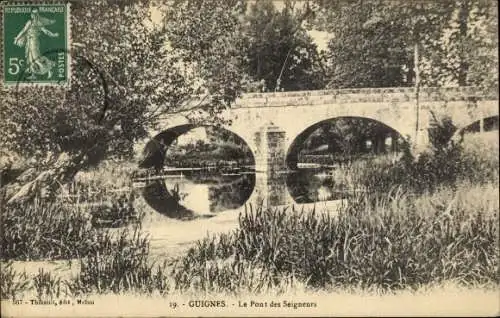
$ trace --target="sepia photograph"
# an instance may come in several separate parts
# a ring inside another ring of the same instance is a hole
[[[487,0],[1,0],[0,5],[0,303],[1,317],[175,317],[500,316],[500,258],[498,1]]]

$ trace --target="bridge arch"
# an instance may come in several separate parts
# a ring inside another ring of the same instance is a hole
[[[386,123],[376,119],[368,117],[358,116],[338,116],[334,117],[330,117],[330,118],[318,121],[310,125],[297,134],[292,140],[287,150],[286,155],[285,161],[288,168],[293,170],[297,169],[298,162],[300,149],[309,136],[316,130],[326,123],[341,119],[357,119],[364,120],[376,123],[380,126],[380,133],[384,133],[388,134],[391,133],[407,143],[409,135],[404,135],[404,132],[399,128],[394,128],[390,123]]]
[[[252,149],[246,140],[237,133],[225,127],[210,125],[199,125],[190,123],[186,123],[167,128],[162,131],[149,140],[144,147],[141,160],[139,162],[139,168],[148,169],[153,168],[158,171],[162,169],[165,162],[167,151],[177,138],[196,128],[205,127],[216,127],[216,128],[236,136],[238,140],[248,148],[252,157],[252,161],[255,162],[255,155]]]
[[[251,161],[255,164],[255,156],[245,139],[227,128],[213,125],[198,125],[190,123],[182,123],[166,128],[149,140],[144,147],[142,157],[139,161],[139,168],[146,169],[154,169],[156,173],[160,173],[166,162],[168,149],[174,142],[179,137],[193,129],[203,127],[215,127],[236,137],[238,141],[248,149],[248,153],[252,156]],[[148,205],[149,205],[156,211],[171,218],[186,219],[193,218],[209,211],[196,211],[192,210],[186,205],[182,201],[181,197],[187,193],[182,194],[178,184],[167,184],[164,179],[146,178],[145,185],[142,190],[143,197]],[[209,196],[211,191],[218,191],[220,196],[235,191],[226,190],[228,184],[226,183],[221,185],[217,184],[212,186],[208,186],[207,191]],[[248,192],[248,197],[244,197],[245,193],[240,199],[246,202],[255,187],[255,178],[248,177],[244,180],[238,180],[246,187],[251,187],[252,191]]]
[[[480,126],[480,122],[483,121],[483,129],[486,131],[494,130],[498,130],[499,124],[499,116],[498,114],[490,116],[486,116],[482,118],[477,118],[466,124],[461,127],[458,127],[457,132],[465,131],[463,132],[472,131],[476,131],[474,130],[480,131],[481,127]]]
[[[489,116],[481,118],[476,118],[458,127],[451,138],[451,140],[455,141],[460,139],[465,133],[470,132],[480,132],[481,130],[486,131],[499,130],[499,115],[497,114],[495,115]]]

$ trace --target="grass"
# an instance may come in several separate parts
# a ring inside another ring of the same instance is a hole
[[[33,287],[36,292],[38,299],[47,298],[58,298],[62,295],[61,290],[61,278],[55,276],[52,272],[46,271],[42,268],[40,268],[38,273],[33,279]]]
[[[241,254],[237,252],[235,233],[216,237],[210,237],[198,242],[197,246],[189,250],[185,256],[181,258],[175,263],[172,273],[176,291],[183,293],[191,293],[195,294],[200,292],[214,294],[230,294],[234,295],[243,293],[258,294],[272,292],[283,293],[294,288],[298,288],[298,284],[292,275],[271,270],[265,263],[250,259],[240,258]]]
[[[117,234],[117,238],[113,240],[104,240],[107,244],[100,249],[93,252],[81,261],[81,272],[71,285],[74,294],[82,293],[131,292],[151,293],[155,292],[164,293],[170,288],[166,276],[166,264],[153,264],[148,260],[149,246],[148,239],[141,234],[137,227],[132,233],[127,229],[122,231]]]
[[[24,296],[31,295],[39,299],[43,299],[58,298],[64,295],[69,295],[64,281],[53,273],[40,268],[37,274],[31,277],[25,272],[20,273],[14,270],[12,262],[7,262],[2,264],[0,275],[1,280],[0,299],[22,299]]]
[[[132,292],[143,294],[166,294],[170,289],[170,283],[166,263],[156,264],[148,260],[149,246],[149,241],[136,227],[134,230],[126,229],[114,233],[108,232],[97,232],[93,239],[94,244],[80,260],[80,273],[74,277],[63,280],[52,272],[40,268],[37,274],[33,277],[28,277],[27,272],[17,273],[12,266],[12,262],[5,263],[0,270],[2,299],[17,299],[24,294],[33,294],[40,298],[58,298],[62,295],[75,297],[92,294],[98,294]]]
[[[7,262],[2,262],[2,266],[0,268],[0,299],[18,299],[26,291],[31,289],[30,281],[26,273],[19,274],[13,269],[11,260]]]
[[[453,281],[458,284],[474,286],[488,284],[498,284],[498,202],[498,194],[493,191],[487,192],[488,197],[483,196],[483,200],[489,200],[490,204],[483,204],[479,201],[472,202],[467,198],[456,199],[468,192],[464,191],[451,197],[447,189],[415,198],[403,193],[395,193],[386,199],[372,203],[369,197],[356,197],[335,217],[315,211],[301,211],[285,208],[246,210],[240,217],[240,228],[231,235],[205,240],[195,247],[181,260],[175,277],[178,288],[190,290],[194,280],[202,291],[225,292],[242,292],[241,287],[248,287],[263,282],[266,287],[277,288],[285,280],[312,288],[354,288],[383,290],[404,289],[416,289],[426,284]],[[263,291],[268,289],[256,288]]]
[[[166,278],[166,264],[154,265],[148,260],[149,240],[140,233],[140,221],[142,216],[136,209],[134,202],[135,196],[130,187],[123,192],[112,191],[128,184],[129,180],[127,169],[118,169],[117,165],[105,164],[100,168],[80,173],[72,184],[53,202],[49,203],[39,200],[33,202],[6,206],[2,211],[1,254],[2,263],[8,260],[32,261],[37,260],[56,260],[79,259],[81,271],[78,276],[70,280],[63,280],[42,269],[35,277],[27,277],[25,273],[15,273],[10,265],[1,267],[2,283],[2,297],[19,294],[24,291],[32,291],[40,297],[49,297],[62,294],[74,295],[139,290],[143,292],[163,292],[169,288]],[[126,227],[119,230],[107,229],[110,227]]]
[[[474,134],[466,135],[463,143],[440,147],[414,158],[409,149],[405,148],[400,156],[400,160],[394,161],[395,157],[391,155],[381,156],[374,160],[361,160],[344,164],[341,168],[333,169],[331,172],[337,184],[341,184],[351,189],[363,189],[374,194],[386,195],[396,187],[402,188],[409,192],[420,194],[434,191],[445,186],[452,188],[463,182],[474,184],[480,184],[499,181],[499,156],[498,133],[486,135]]]
[[[61,193],[54,201],[38,200],[22,204],[11,204],[2,208],[2,219],[0,239],[1,246],[0,259],[25,260],[38,260],[49,259],[54,260],[76,258],[80,258],[87,255],[98,243],[96,239],[99,228],[121,227],[133,224],[139,224],[143,216],[136,208],[134,203],[137,195],[130,186],[130,167],[121,168],[116,164],[105,163],[100,167],[79,173],[74,182],[65,188],[61,188]]]
[[[1,246],[0,259],[5,260],[62,260],[86,257],[96,251],[107,251],[115,239],[107,228],[102,228],[102,223],[96,224],[97,221],[102,221],[103,210],[102,206],[98,207],[75,205],[68,205],[64,202],[58,201],[49,204],[35,199],[33,203],[10,205],[5,208],[2,214],[2,227],[0,237]],[[126,220],[118,211],[108,217],[114,222]],[[96,218],[96,211],[101,214]],[[113,204],[121,204],[120,200]],[[136,223],[136,227],[141,225]]]
[[[96,227],[120,227],[134,223],[139,223],[144,215],[135,208],[135,201],[138,194],[133,190],[131,177],[135,170],[131,165],[120,162],[116,163],[108,162],[104,162],[99,167],[83,171],[78,173],[73,183],[68,186],[59,198],[66,203],[78,206],[82,205],[86,206],[92,217],[92,224]]]
[[[88,253],[93,243],[93,238],[96,232],[92,227],[90,221],[90,216],[80,209],[74,207],[70,208],[57,203],[49,204],[36,200],[31,204],[22,205],[18,204],[9,206],[4,209],[2,216],[1,244],[2,248],[0,258],[12,260],[67,259],[81,257]]]

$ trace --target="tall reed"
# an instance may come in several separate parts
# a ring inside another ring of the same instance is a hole
[[[194,248],[181,260],[174,277],[178,286],[189,289],[193,280],[204,290],[223,290],[230,292],[240,287],[245,277],[234,270],[239,266],[260,271],[259,277],[266,277],[264,273],[279,280],[285,277],[291,277],[310,287],[328,288],[333,286],[388,290],[406,288],[417,288],[426,284],[453,281],[465,285],[498,284],[499,234],[498,204],[491,204],[499,196],[493,191],[483,192],[483,200],[490,200],[490,204],[484,204],[473,197],[467,197],[467,191],[456,194],[445,189],[415,197],[400,191],[391,192],[384,198],[371,199],[365,195],[351,198],[349,204],[342,209],[337,217],[316,210],[308,211],[283,208],[247,209],[240,216],[240,228],[231,235],[204,241]],[[212,264],[226,264],[229,259],[228,266],[214,268]],[[461,194],[466,199],[458,199]]]

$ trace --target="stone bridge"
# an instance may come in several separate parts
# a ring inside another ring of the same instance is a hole
[[[365,118],[379,122],[396,132],[409,143],[415,153],[424,150],[429,144],[428,130],[434,118],[441,119],[446,117],[450,118],[459,131],[473,123],[491,117],[498,116],[498,90],[487,94],[474,87],[429,88],[420,88],[417,99],[415,88],[381,88],[351,89],[247,94],[235,101],[234,105],[221,115],[232,122],[222,127],[243,138],[253,152],[257,171],[267,172],[297,168],[299,150],[302,143],[321,123],[335,118],[348,117]],[[148,141],[139,147],[144,149],[140,167],[146,168],[163,166],[165,151],[177,137],[196,127],[181,114],[169,117],[161,121],[159,130],[151,133]]]

